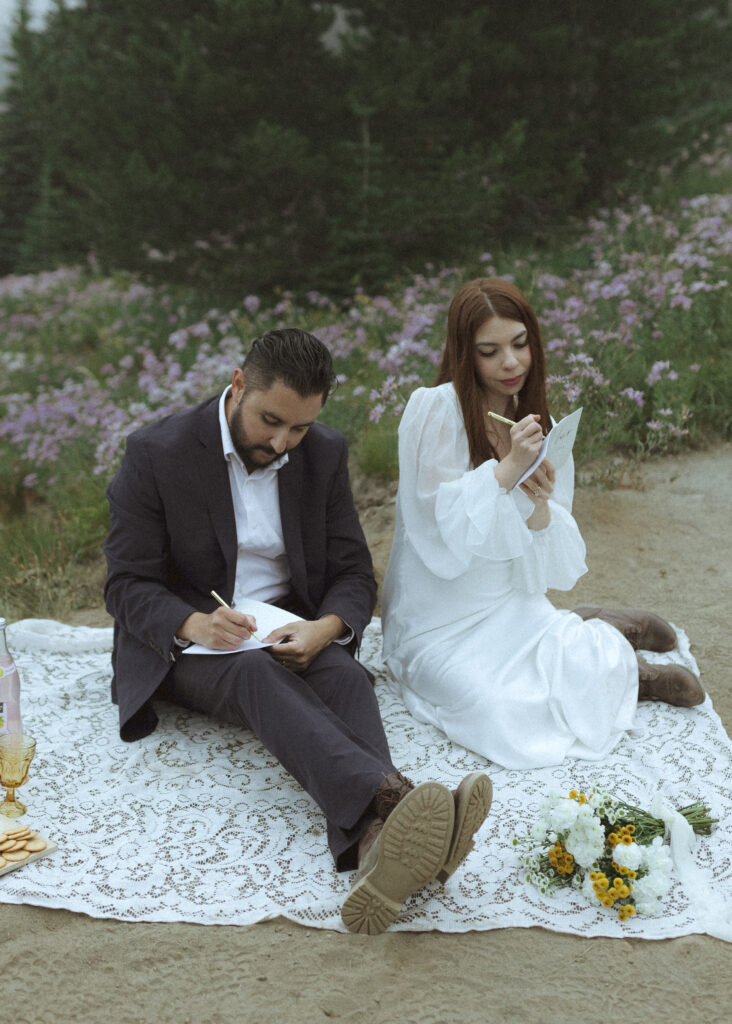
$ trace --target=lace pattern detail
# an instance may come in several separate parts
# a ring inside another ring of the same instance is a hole
[[[323,814],[250,733],[162,703],[159,729],[144,740],[127,745],[118,738],[117,713],[109,698],[111,630],[76,629],[43,620],[26,620],[9,627],[9,641],[22,675],[24,724],[37,739],[37,754],[21,796],[29,809],[24,820],[58,842],[58,852],[1,878],[0,901],[53,907],[129,921],[182,921],[213,924],[249,924],[281,915],[307,926],[343,930],[339,914],[353,876],[336,873],[327,847]],[[707,931],[704,899],[693,904],[679,882],[674,883],[660,918],[633,918],[621,924],[612,912],[591,906],[570,890],[548,899],[521,879],[513,835],[525,833],[547,794],[589,787],[596,781],[627,801],[649,808],[657,793],[673,808],[702,798],[720,821],[712,836],[699,839],[693,853],[698,873],[713,894],[715,908],[732,906],[732,745],[709,699],[700,708],[681,710],[654,703],[639,705],[637,726],[603,762],[568,761],[557,767],[524,771],[503,769],[447,741],[440,732],[411,718],[391,685],[381,658],[380,622],[375,619],[366,632],[360,657],[377,676],[377,691],[395,763],[417,783],[435,778],[453,788],[468,771],[487,770],[494,784],[494,804],[471,855],[444,888],[435,882],[412,897],[392,927],[396,930],[457,932],[530,925],[580,935],[658,939]],[[684,633],[674,659],[697,671]],[[649,660],[670,660],[670,655],[648,656]]]

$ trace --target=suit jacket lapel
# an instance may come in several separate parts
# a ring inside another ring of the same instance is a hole
[[[278,471],[278,490],[280,505],[280,511],[285,547],[289,560],[293,592],[305,603],[309,603],[305,560],[302,537],[301,496],[303,483],[302,462],[297,451],[290,451],[288,463]]]
[[[197,482],[205,496],[214,530],[225,557],[227,572],[226,584],[221,595],[229,601],[233,595],[235,581],[237,544],[236,527],[227,462],[223,455],[218,412],[218,399],[213,399],[210,405],[203,409],[198,433],[200,445],[196,453]]]

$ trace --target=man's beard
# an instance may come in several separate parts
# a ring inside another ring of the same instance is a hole
[[[272,463],[279,457],[279,453],[265,445],[253,445],[248,443],[248,439],[242,424],[240,414],[240,407],[236,406],[233,410],[229,426],[232,443],[237,454],[249,471],[253,468],[261,468]]]

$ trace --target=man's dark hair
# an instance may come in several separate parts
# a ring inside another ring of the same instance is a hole
[[[277,380],[298,393],[303,399],[320,393],[324,404],[335,383],[335,377],[331,354],[325,345],[313,335],[296,328],[286,328],[270,331],[254,340],[242,366],[246,376],[245,390],[268,390]]]

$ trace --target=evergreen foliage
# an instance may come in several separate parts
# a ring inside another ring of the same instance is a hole
[[[30,29],[26,0],[19,0],[11,74],[0,119],[0,273],[41,269],[93,257],[105,269],[124,268],[232,292],[315,285],[334,295],[360,283],[370,287],[429,260],[452,261],[477,247],[504,244],[518,236],[542,244],[549,226],[579,212],[627,176],[631,165],[657,161],[679,146],[678,125],[692,136],[729,118],[730,13],[725,0],[644,0],[524,0],[450,0],[348,0],[346,33],[335,45],[323,43],[337,5],[289,0],[90,0],[70,9],[58,0],[42,32]]]

